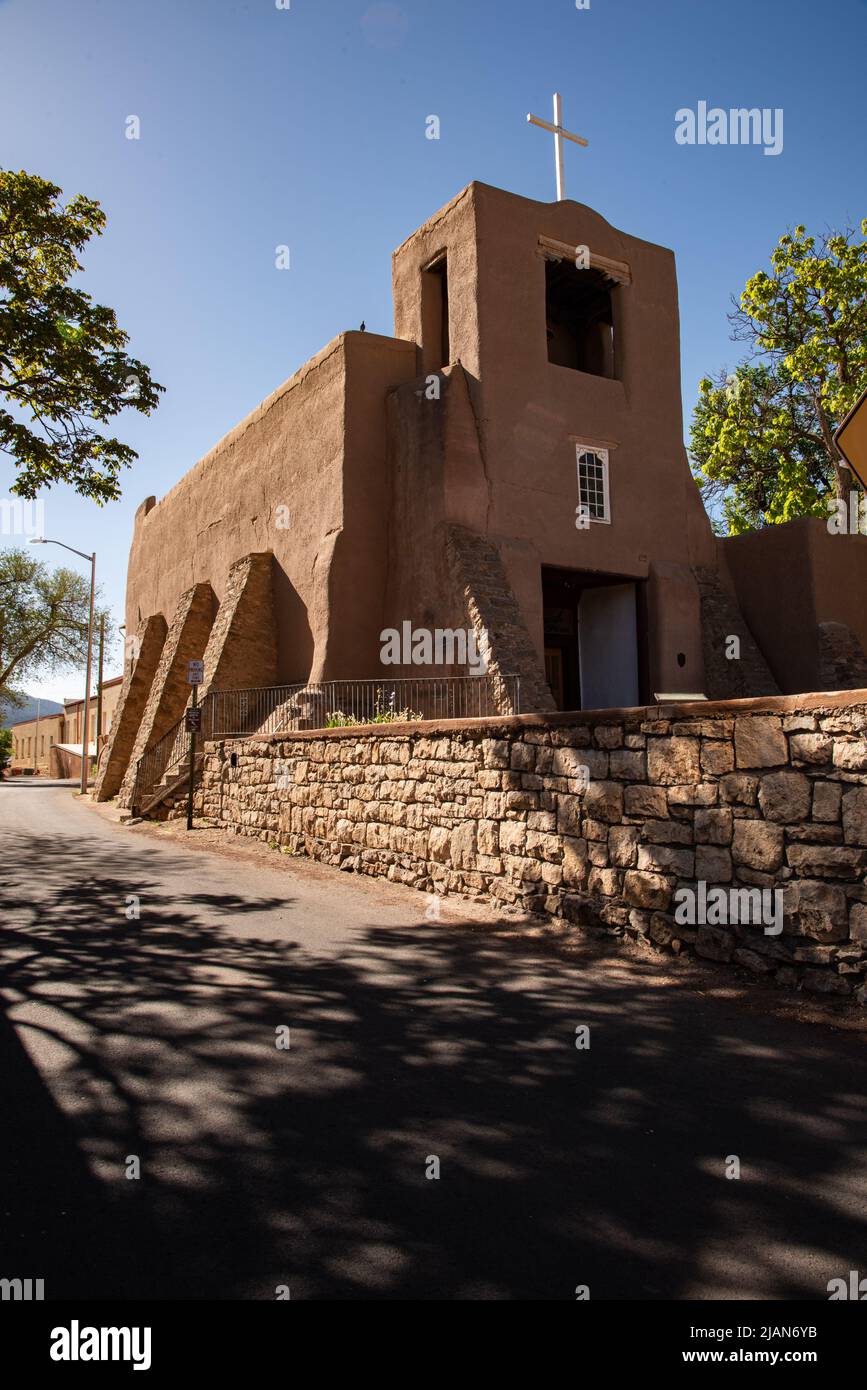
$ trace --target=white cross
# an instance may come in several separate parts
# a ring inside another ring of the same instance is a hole
[[[555,93],[553,99],[554,125],[532,114],[527,114],[527,121],[543,128],[554,134],[555,138],[555,156],[557,201],[564,201],[565,195],[562,139],[566,138],[584,147],[588,146],[587,140],[565,129],[562,124],[561,98],[559,93]]]

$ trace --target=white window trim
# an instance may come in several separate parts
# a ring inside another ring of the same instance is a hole
[[[581,494],[580,459],[581,454],[588,453],[595,455],[602,465],[603,492],[605,512],[602,517],[588,516],[590,524],[612,524],[609,464],[609,449],[584,442],[576,442],[576,476],[579,506],[583,505]]]

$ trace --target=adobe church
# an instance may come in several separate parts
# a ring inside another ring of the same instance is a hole
[[[205,658],[205,691],[380,677],[384,629],[465,629],[476,633],[491,670],[520,677],[520,712],[631,706],[681,692],[719,698],[867,686],[867,537],[830,536],[822,520],[810,519],[722,542],[713,537],[683,445],[677,284],[673,252],[620,231],[591,209],[573,201],[542,203],[474,182],[419,228],[393,255],[394,337],[344,332],[310,360],[195,465],[163,499],[147,498],[136,514],[126,593],[126,631],[136,639],[109,745],[99,765],[98,796],[128,798],[135,763],[181,716],[189,694],[185,679],[188,658]],[[469,675],[453,664],[424,674]],[[389,676],[418,675],[418,669],[390,666]]]

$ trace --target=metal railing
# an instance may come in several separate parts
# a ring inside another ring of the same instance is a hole
[[[235,690],[210,690],[201,702],[201,745],[215,738],[259,734],[264,736],[301,730],[417,720],[448,720],[520,713],[520,681],[517,675],[488,674],[475,677],[433,677],[337,681]],[[181,777],[189,754],[189,738],[183,716],[138,761],[132,803],[136,812],[161,784]]]
[[[254,690],[213,691],[208,698],[214,702],[213,736],[234,735],[253,732],[267,734],[357,724],[397,722],[402,714],[408,720],[427,720],[473,718],[519,712],[519,677],[490,675],[475,677],[398,678],[393,680],[334,681]]]
[[[131,802],[132,811],[138,814],[144,801],[153,794],[162,780],[172,780],[175,775],[180,776],[189,755],[189,735],[185,726],[185,717],[183,717],[175,724],[139,758]],[[207,731],[213,713],[211,697],[208,693],[201,704],[203,740],[213,735]]]

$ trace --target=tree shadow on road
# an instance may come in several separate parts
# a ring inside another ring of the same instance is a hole
[[[825,1298],[827,1280],[864,1265],[867,1059],[859,1039],[752,1014],[660,979],[657,966],[621,959],[581,968],[519,943],[486,940],[477,928],[413,921],[347,930],[340,952],[318,955],[293,925],[292,905],[263,873],[263,896],[194,892],[179,901],[170,875],[190,873],[190,856],[126,844],[115,865],[104,840],[45,841],[21,834],[17,860],[45,866],[32,904],[8,881],[0,886],[0,984],[6,1013],[0,1034],[4,1099],[2,1276],[45,1277],[48,1297],[271,1298],[282,1284],[296,1297],[414,1299],[573,1298],[576,1286],[589,1285],[592,1299],[727,1297]],[[268,936],[243,921],[255,913],[282,924]],[[141,897],[140,921],[123,915],[129,894]],[[741,1179],[726,1179],[726,1159],[738,1157]],[[141,1160],[141,1179],[125,1177],[131,1155]],[[586,1025],[591,1046],[576,1049],[576,1029]],[[288,1051],[274,1045],[282,1027],[291,1030]]]

